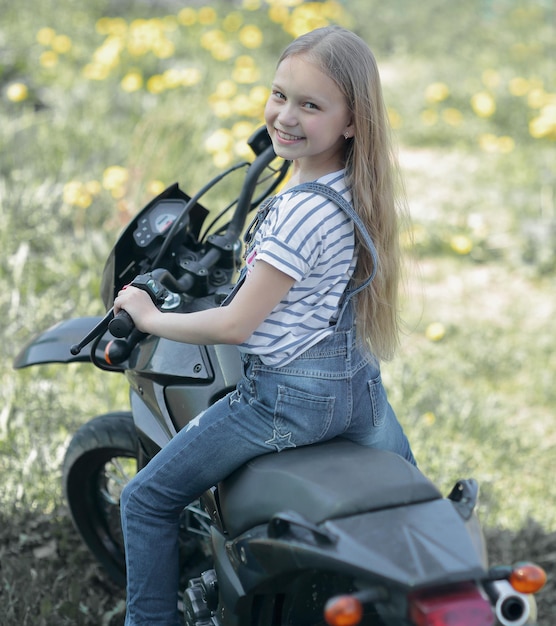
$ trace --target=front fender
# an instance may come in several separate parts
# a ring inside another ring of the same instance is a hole
[[[33,365],[51,363],[91,362],[90,345],[86,347],[77,355],[72,355],[69,348],[80,341],[102,318],[93,316],[72,319],[61,322],[38,334],[26,344],[15,358],[13,364],[14,368],[18,369]]]

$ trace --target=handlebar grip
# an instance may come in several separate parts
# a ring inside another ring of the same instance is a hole
[[[135,327],[134,323],[130,315],[124,310],[120,310],[108,324],[108,330],[115,338],[123,338],[128,337],[131,332]]]

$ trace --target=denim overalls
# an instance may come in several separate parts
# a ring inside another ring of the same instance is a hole
[[[179,576],[178,549],[179,519],[183,508],[255,456],[342,436],[363,445],[390,450],[415,463],[408,441],[386,397],[378,365],[372,357],[358,348],[351,299],[356,290],[347,290],[332,334],[288,364],[279,368],[266,367],[257,356],[243,354],[243,376],[234,391],[198,416],[173,438],[126,486],[121,497],[122,525],[125,537],[128,586],[126,626],[177,626],[181,623],[177,609]],[[362,232],[369,238],[350,205],[337,194]],[[318,193],[324,193],[318,182],[302,186]]]

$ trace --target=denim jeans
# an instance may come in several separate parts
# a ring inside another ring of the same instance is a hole
[[[244,355],[244,375],[233,392],[202,413],[177,434],[124,489],[121,500],[122,523],[126,549],[127,575],[127,605],[126,626],[177,626],[181,623],[177,612],[178,592],[178,523],[182,509],[247,461],[257,456],[291,447],[308,445],[335,437],[343,437],[364,445],[390,450],[415,463],[408,441],[387,399],[378,365],[357,348],[351,321],[351,307],[347,306],[333,333],[293,362],[281,368],[266,367],[256,356]]]

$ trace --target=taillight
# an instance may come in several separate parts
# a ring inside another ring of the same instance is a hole
[[[363,616],[363,607],[359,599],[352,595],[343,595],[332,598],[326,603],[324,616],[326,623],[330,626],[356,626],[360,623]]]
[[[426,590],[411,594],[409,601],[409,618],[414,626],[493,626],[495,619],[490,603],[473,584],[466,584],[446,589]]]

